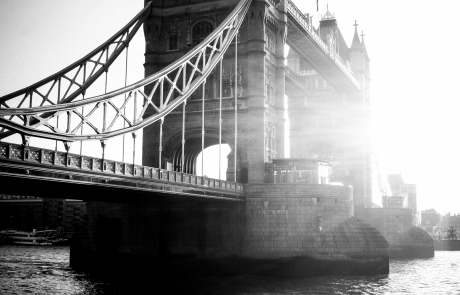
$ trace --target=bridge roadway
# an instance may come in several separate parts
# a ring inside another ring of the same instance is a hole
[[[145,198],[152,200],[161,200],[184,197],[205,198],[227,201],[245,201],[245,195],[243,185],[235,182],[225,181],[178,172],[108,160],[27,146],[0,142],[0,180],[2,193],[29,195],[53,198],[75,198],[87,201],[91,200],[108,201],[127,201]]]

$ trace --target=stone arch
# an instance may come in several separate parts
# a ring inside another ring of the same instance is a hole
[[[197,45],[207,37],[214,29],[214,24],[210,21],[205,19],[201,19],[197,21],[192,25],[192,46],[196,46]]]
[[[186,173],[195,174],[196,170],[196,159],[202,150],[202,132],[201,128],[196,128],[185,131],[184,171]],[[178,132],[169,139],[163,150],[167,158],[171,159],[174,171],[181,171],[182,161],[182,132]],[[210,128],[205,129],[204,148],[219,144],[219,133],[218,129]],[[229,144],[233,154],[234,142],[233,135],[230,135],[225,132],[222,132],[222,144]]]

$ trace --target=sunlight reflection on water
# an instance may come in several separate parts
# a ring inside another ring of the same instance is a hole
[[[320,277],[291,280],[261,277],[240,276],[221,278],[175,279],[173,284],[160,287],[168,287],[168,294],[250,294],[254,295],[279,294],[460,294],[460,286],[458,274],[460,273],[460,252],[441,252],[437,251],[435,259],[394,260],[390,262],[390,274],[386,276],[354,277],[337,276],[331,277]],[[85,294],[90,295],[131,293],[133,282],[108,281],[82,272],[78,272],[68,267],[69,247],[36,247],[14,246],[0,246],[0,294]],[[148,282],[142,282],[151,290],[157,290],[160,286],[152,289]]]

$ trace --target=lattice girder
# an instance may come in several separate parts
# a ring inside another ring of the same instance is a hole
[[[131,21],[107,41],[91,52],[84,57],[51,76],[25,88],[4,96],[0,98],[0,109],[7,108],[22,109],[24,104],[28,105],[29,109],[46,106],[68,103],[80,98],[84,98],[85,92],[103,73],[107,72],[112,64],[128,45],[150,13],[151,2],[149,2]],[[20,118],[26,126],[39,126],[43,124],[42,120],[36,116],[29,117],[28,119],[21,118],[19,114],[12,113],[8,119],[12,121],[14,117]],[[42,112],[39,117],[46,118],[51,118],[55,117],[54,113],[50,112]],[[0,138],[8,137],[12,133],[0,128]],[[34,94],[38,95],[41,99],[41,101],[34,100]]]
[[[175,62],[158,72],[126,87],[101,95],[74,101],[66,101],[54,104],[31,107],[5,108],[0,108],[0,126],[24,135],[68,142],[94,140],[104,140],[139,130],[163,118],[176,108],[186,102],[193,92],[200,87],[219,62],[234,39],[250,5],[251,0],[241,0],[231,14],[205,39],[188,53]],[[51,123],[51,119],[67,114],[66,130],[61,130]],[[30,122],[25,124],[20,124],[7,118],[9,116],[22,117],[22,122]],[[79,111],[82,107],[90,108],[90,112],[86,114]],[[98,114],[96,119],[97,123],[93,120],[94,115],[99,111],[102,105],[102,115]],[[133,112],[126,114],[128,103],[133,107]],[[122,97],[122,104],[118,107],[114,101]],[[84,134],[76,134],[82,130],[83,126],[90,126],[84,129]],[[39,126],[45,126],[50,130],[39,130]],[[112,108],[114,114],[109,114],[107,106]],[[142,101],[142,106],[138,113],[137,108]],[[72,121],[77,122],[76,125],[72,125]],[[97,128],[98,124],[103,126],[102,128]],[[148,107],[152,110],[147,112]],[[33,120],[38,121],[31,124]],[[140,99],[139,104],[136,99]]]

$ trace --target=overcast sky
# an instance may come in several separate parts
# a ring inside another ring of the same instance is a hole
[[[460,194],[458,188],[458,169],[460,162],[460,143],[459,137],[460,115],[458,85],[459,85],[460,47],[457,16],[460,6],[460,1],[448,0],[433,1],[399,0],[376,1],[354,0],[344,0],[319,1],[320,13],[325,13],[327,3],[331,12],[335,13],[341,32],[350,46],[352,38],[355,18],[359,24],[358,31],[364,30],[365,42],[371,62],[371,91],[374,114],[373,136],[383,169],[388,173],[402,173],[405,181],[417,184],[419,203],[419,209],[434,208],[441,212],[460,212]],[[1,0],[0,8],[0,95],[4,95],[38,81],[65,67],[94,49],[115,33],[142,9],[144,0],[86,0],[74,1],[52,0]],[[129,83],[143,78],[143,36],[138,34],[130,48]],[[316,0],[293,0],[302,11],[313,13],[317,22]]]

